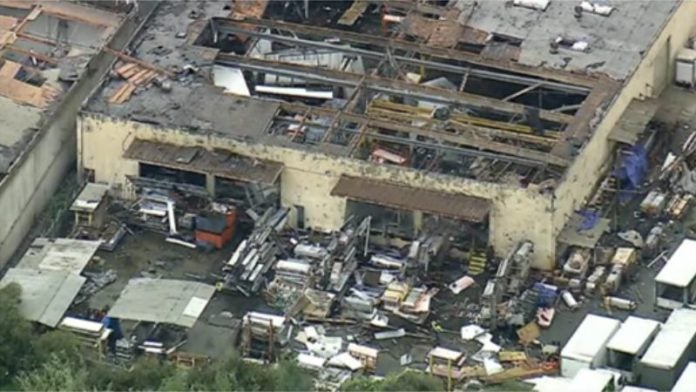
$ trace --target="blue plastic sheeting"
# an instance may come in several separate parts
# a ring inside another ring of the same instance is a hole
[[[600,220],[600,212],[593,210],[582,210],[577,213],[582,217],[582,220],[579,229],[580,231],[584,231],[591,230]]]
[[[615,173],[619,186],[619,199],[623,202],[629,200],[635,193],[629,192],[638,189],[644,179],[648,169],[647,156],[647,152],[642,145],[636,145],[629,150],[628,154],[623,160]]]
[[[552,286],[547,285],[543,283],[535,283],[533,286],[533,290],[537,292],[538,294],[537,306],[542,307],[548,307],[552,306],[555,300],[556,296],[556,289]]]
[[[111,329],[115,339],[119,339],[123,337],[123,335],[119,319],[110,317],[109,318],[108,316],[103,318],[102,323],[105,327]]]

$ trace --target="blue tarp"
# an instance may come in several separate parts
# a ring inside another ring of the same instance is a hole
[[[119,339],[123,337],[122,329],[121,328],[119,319],[106,316],[102,320],[102,324],[107,328],[111,329],[115,339]]]
[[[541,283],[535,283],[533,286],[533,290],[537,292],[538,294],[537,306],[542,307],[551,307],[555,301],[556,295],[556,290],[548,285]]]
[[[619,189],[619,197],[620,201],[624,202],[628,200],[632,197],[633,193],[624,191],[632,191],[638,189],[643,181],[647,172],[648,167],[647,158],[647,152],[642,145],[637,145],[632,147],[617,169],[615,175],[618,181]]]
[[[590,230],[598,223],[600,219],[600,215],[599,211],[591,210],[582,210],[577,213],[582,216],[582,221],[579,228],[581,232],[582,231]]]

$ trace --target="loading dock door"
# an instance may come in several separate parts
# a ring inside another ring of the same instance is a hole
[[[490,201],[486,199],[464,195],[433,191],[385,182],[352,177],[342,176],[331,192],[331,196],[339,196],[358,201],[370,203],[392,208],[413,211],[421,211],[426,213],[454,219],[477,223],[485,222],[490,212]]]

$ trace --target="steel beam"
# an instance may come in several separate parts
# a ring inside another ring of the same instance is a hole
[[[390,142],[415,146],[432,149],[436,149],[449,151],[474,158],[482,158],[500,160],[528,167],[537,168],[544,168],[548,167],[544,163],[513,156],[507,156],[500,154],[491,152],[474,150],[451,145],[441,144],[434,144],[411,139],[398,137],[367,130],[368,126],[364,125],[358,130],[341,129],[342,132],[355,134],[354,138],[360,136],[361,131],[364,139],[368,134],[373,138]],[[273,121],[279,123],[298,124],[299,120],[279,118]],[[326,129],[328,126],[324,124],[310,122],[305,125]],[[352,154],[357,146],[351,146],[348,154]]]
[[[524,66],[513,62],[484,59],[477,55],[453,49],[437,48],[405,41],[313,26],[296,24],[281,21],[247,18],[242,23],[226,18],[213,18],[213,25],[218,31],[239,34],[245,34],[291,44],[326,48],[363,55],[371,58],[382,57],[386,48],[414,52],[449,61],[453,60],[467,63],[463,67],[445,63],[415,59],[399,56],[393,57],[398,61],[419,66],[424,66],[445,71],[463,74],[471,67],[471,75],[483,78],[527,85],[543,82],[550,88],[572,93],[587,94],[594,86],[596,82],[593,77],[576,75],[565,72]],[[314,35],[318,40],[301,39],[260,32],[244,25],[250,25],[293,32],[300,36]],[[379,51],[348,47],[324,42],[328,37],[338,38],[344,43],[375,46],[383,49]],[[476,65],[494,69],[489,70],[472,67]]]
[[[240,56],[231,54],[219,54],[216,62],[258,72],[265,72],[334,85],[357,88],[364,78],[365,83],[363,85],[366,90],[371,90],[393,95],[415,98],[445,104],[456,104],[464,106],[476,107],[498,112],[525,115],[527,111],[525,105],[501,101],[497,99],[472,94],[429,87],[396,80],[392,80],[366,75],[361,75],[309,66],[277,62]],[[572,121],[574,116],[539,109],[540,118],[544,120],[564,124]]]
[[[550,154],[538,151],[489,140],[476,132],[464,131],[458,134],[442,131],[421,128],[409,125],[399,124],[392,121],[386,121],[372,118],[362,115],[351,113],[342,113],[338,110],[325,108],[311,107],[310,113],[332,117],[339,115],[341,119],[363,125],[367,124],[369,135],[379,135],[378,133],[369,131],[369,128],[381,128],[387,130],[406,133],[426,137],[440,141],[482,150],[494,151],[507,156],[521,158],[526,161],[548,164],[563,167],[568,166],[568,161]],[[302,105],[285,103],[280,105],[284,110],[292,112],[303,112],[307,109],[307,105]],[[397,138],[401,144],[406,144],[410,139]],[[502,159],[497,154],[495,158]],[[430,146],[431,149],[437,146]]]
[[[542,84],[544,83],[537,83],[539,84],[531,85],[516,92],[502,99],[504,101],[509,101],[532,91],[544,85]]]

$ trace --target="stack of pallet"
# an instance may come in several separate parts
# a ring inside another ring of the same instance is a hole
[[[88,320],[69,317],[65,317],[60,323],[58,328],[71,333],[81,342],[87,346],[96,348],[102,355],[105,351],[107,338],[108,338],[112,331],[104,326],[102,323]]]
[[[109,99],[109,103],[120,104],[129,100],[131,95],[138,87],[146,85],[148,83],[158,75],[158,72],[154,70],[146,68],[136,63],[126,63],[116,69],[116,74],[126,80],[126,83],[114,92]]]

